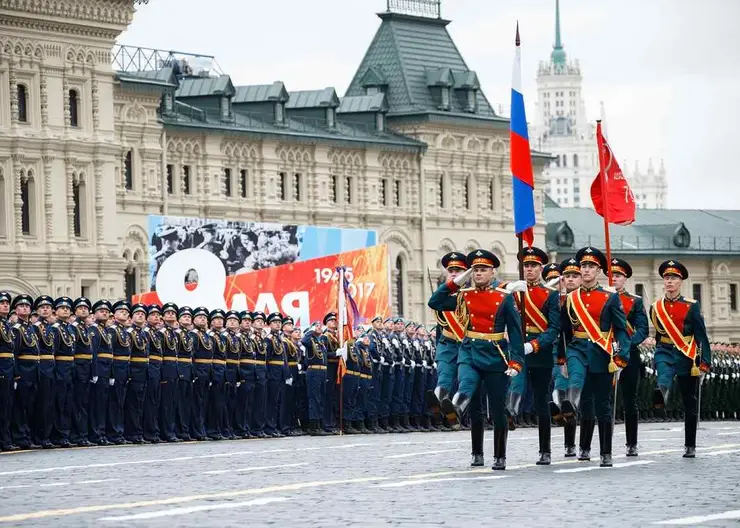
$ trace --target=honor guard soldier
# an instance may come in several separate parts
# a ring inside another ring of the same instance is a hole
[[[70,324],[70,330],[74,335],[74,371],[72,409],[72,420],[70,436],[71,443],[79,447],[87,447],[94,445],[88,440],[89,430],[89,417],[88,410],[90,403],[90,395],[92,375],[93,344],[92,337],[86,322],[92,308],[91,302],[86,297],[80,297],[74,300],[72,307],[76,319]]]
[[[278,311],[268,315],[267,321],[269,332],[265,339],[266,351],[267,373],[266,385],[265,418],[266,425],[264,431],[268,436],[283,437],[278,428],[279,408],[285,385],[291,382],[288,369],[280,330],[283,317]]]
[[[189,331],[192,327],[192,309],[188,306],[181,306],[178,310],[178,327],[174,330],[178,337],[178,351],[177,368],[178,372],[177,389],[175,399],[175,433],[178,438],[184,441],[191,441],[190,428],[192,409],[193,375],[192,356],[196,338]]]
[[[423,366],[423,353],[420,341],[417,336],[417,331],[420,325],[412,323],[411,326],[407,325],[406,330],[409,343],[410,357],[410,365],[411,379],[408,384],[407,395],[409,423],[412,430],[417,431],[422,430],[422,418],[425,408],[424,401],[426,377]]]
[[[0,451],[16,451],[20,448],[12,443],[10,427],[16,383],[16,373],[13,333],[8,318],[10,311],[11,296],[8,292],[0,291]]]
[[[110,303],[106,300],[99,300],[93,305],[94,323],[90,329],[92,344],[93,356],[91,368],[91,383],[89,411],[89,441],[94,444],[101,445],[110,445],[106,436],[106,416],[108,405],[108,389],[112,376],[113,348],[113,332],[108,327],[108,322],[112,308]]]
[[[150,344],[146,324],[148,310],[146,305],[138,303],[131,307],[132,326],[127,329],[130,337],[131,350],[129,372],[129,380],[125,399],[124,420],[124,437],[129,441],[136,444],[144,444],[143,415],[144,402],[147,384],[149,366]]]
[[[637,395],[642,367],[639,346],[648,336],[649,330],[647,314],[642,300],[639,296],[629,293],[625,288],[625,281],[632,277],[632,269],[629,263],[622,259],[612,258],[611,267],[614,287],[619,295],[627,321],[627,329],[630,339],[630,350],[629,363],[620,374],[619,381],[623,404],[626,441],[626,455],[630,457],[637,456],[638,420],[639,415]]]
[[[240,384],[237,391],[234,428],[236,435],[246,439],[254,438],[250,426],[253,408],[254,393],[256,380],[256,370],[257,360],[254,342],[251,336],[252,313],[243,310],[240,314],[240,329],[238,336],[240,343],[239,376]]]
[[[35,449],[40,447],[33,443],[32,429],[31,429],[39,378],[39,352],[38,335],[30,323],[30,316],[32,300],[30,296],[21,294],[15,297],[12,302],[11,309],[16,313],[17,321],[12,327],[13,332],[16,370],[16,387],[11,427],[13,443],[23,449]]]
[[[193,352],[193,389],[191,435],[194,439],[200,441],[208,439],[205,424],[209,387],[210,387],[214,344],[208,328],[209,311],[204,307],[199,307],[193,310],[193,323],[194,327],[191,333],[195,340]]]
[[[240,316],[239,312],[235,311],[228,311],[226,314],[226,336],[227,352],[225,380],[225,391],[226,409],[224,423],[222,430],[222,434],[229,439],[233,440],[237,438],[235,431],[236,427],[236,413],[237,391],[241,384],[239,373],[239,365],[241,350],[241,342],[239,338]]]
[[[437,386],[431,394],[427,392],[425,399],[428,407],[433,414],[438,415],[441,411],[441,401],[450,398],[457,382],[457,356],[460,343],[464,336],[464,329],[455,317],[455,309],[457,305],[457,292],[450,293],[445,305],[449,310],[434,310],[438,329],[437,334],[436,353],[437,371],[438,377]],[[467,270],[465,255],[456,252],[452,252],[442,256],[441,263],[446,271],[446,280],[453,280]],[[450,419],[455,420],[451,415]]]
[[[161,392],[164,335],[159,330],[161,326],[161,310],[158,305],[154,304],[147,307],[147,324],[144,329],[147,338],[149,350],[149,357],[146,386],[143,409],[143,439],[150,443],[160,443],[160,437],[159,415]]]
[[[472,403],[474,412],[478,414],[481,421],[486,418],[477,391],[485,391],[494,425],[494,470],[504,470],[506,466],[506,446],[508,430],[506,403],[509,378],[518,375],[524,364],[521,321],[512,296],[505,290],[491,286],[496,268],[500,265],[499,259],[492,253],[483,248],[471,252],[466,259],[468,270],[454,279],[450,279],[436,290],[429,303],[432,309],[446,311],[450,309],[450,295],[459,291],[456,301],[455,315],[465,330],[465,335],[458,352],[458,372],[459,386],[452,400],[446,399],[442,401],[442,412],[446,414],[456,413],[461,417]],[[460,290],[460,285],[465,283],[472,276],[473,286]],[[507,332],[509,341],[504,337]]]
[[[425,327],[422,325],[417,326],[417,332],[422,348],[423,359],[422,364],[424,375],[424,395],[433,392],[437,385],[437,372],[435,366],[435,351],[434,344]],[[432,414],[430,410],[426,409],[423,416],[422,423],[422,429],[429,431],[436,431],[440,429],[436,426],[437,414]]]
[[[72,446],[70,439],[72,420],[74,392],[75,331],[68,323],[73,302],[70,297],[61,297],[55,300],[54,306],[57,318],[57,322],[52,325],[52,330],[54,337],[55,361],[55,382],[54,393],[55,397],[54,414],[54,429],[52,436],[56,446],[67,448]]]
[[[373,374],[373,364],[370,356],[369,345],[369,337],[366,331],[359,337],[360,369],[360,388],[357,400],[354,428],[363,434],[368,434],[374,431],[366,426],[366,421],[368,414],[368,404],[369,394],[372,390]],[[421,397],[423,398],[423,392]]]
[[[291,335],[291,340],[297,350],[297,378],[294,378],[295,406],[297,419],[299,426],[296,430],[297,435],[301,436],[308,433],[308,407],[307,394],[305,348],[301,343],[303,332],[299,326],[294,325]]]
[[[212,440],[223,440],[221,429],[222,421],[226,410],[225,403],[225,377],[227,353],[226,332],[224,328],[225,313],[221,309],[211,310],[209,322],[211,326],[210,335],[214,344],[213,351],[211,377],[211,383],[208,395],[207,416],[206,424],[208,437]]]
[[[690,276],[687,268],[681,263],[675,260],[662,262],[658,269],[659,275],[663,278],[665,294],[652,305],[650,315],[656,331],[655,339],[656,343],[655,360],[658,374],[653,403],[656,408],[664,408],[669,399],[674,377],[677,377],[685,414],[685,458],[694,458],[696,453],[696,439],[698,420],[698,401],[699,385],[704,375],[710,372],[712,363],[711,350],[700,305],[697,301],[681,295],[682,282]]]
[[[387,318],[383,323],[383,328],[379,331],[383,345],[381,354],[382,376],[382,381],[379,414],[381,428],[389,432],[397,432],[396,428],[392,425],[392,402],[393,392],[395,384],[394,349],[390,341],[391,337],[389,327],[392,327],[392,318]]]
[[[299,372],[298,369],[298,347],[292,342],[292,334],[294,326],[294,321],[292,317],[287,316],[282,319],[281,324],[282,339],[286,356],[288,371],[288,379],[292,379],[291,383],[286,383],[283,396],[281,400],[280,410],[279,427],[282,434],[286,436],[300,436],[297,426],[296,401],[296,384]]]
[[[162,349],[163,357],[161,370],[160,419],[159,423],[161,432],[161,439],[167,442],[174,443],[178,441],[175,430],[176,410],[178,393],[177,388],[179,377],[179,367],[178,363],[180,343],[177,331],[177,323],[178,307],[173,303],[165,303],[162,307],[163,327],[159,330],[163,337],[163,345]]]
[[[338,322],[336,313],[330,312],[324,316],[323,321],[326,330],[322,336],[322,343],[327,356],[327,375],[326,392],[324,400],[324,428],[329,432],[337,434],[336,423],[336,419],[338,415],[338,390],[336,382],[337,378],[337,371],[339,359],[336,352],[339,346],[339,342],[336,334]]]
[[[38,320],[33,324],[38,336],[39,352],[39,379],[36,397],[35,413],[32,428],[34,432],[34,442],[47,450],[54,447],[50,439],[53,425],[54,407],[55,363],[54,357],[55,353],[54,332],[49,321],[53,309],[54,299],[47,295],[42,295],[35,300],[34,310],[38,315]]]
[[[355,417],[357,412],[356,408],[361,378],[360,365],[361,359],[359,351],[359,341],[347,345],[346,370],[342,379],[340,388],[343,392],[342,429],[345,434],[359,434],[359,430],[355,428]]]
[[[265,314],[261,312],[255,312],[252,314],[253,320],[253,327],[252,338],[256,354],[257,362],[255,366],[255,378],[254,403],[252,411],[252,420],[250,423],[250,431],[252,435],[258,438],[266,438],[267,436],[264,431],[265,425],[266,399],[267,372],[266,357],[266,343],[263,337],[264,326],[266,318]]]
[[[404,426],[405,402],[406,369],[405,352],[404,347],[402,342],[404,338],[404,322],[402,318],[396,318],[393,323],[393,330],[390,335],[390,340],[393,351],[394,385],[393,388],[391,410],[391,426],[395,432],[407,432],[410,430]]]
[[[118,445],[129,443],[124,438],[124,411],[125,399],[130,370],[130,360],[132,341],[126,324],[130,316],[130,304],[124,300],[119,300],[113,306],[114,322],[110,328],[113,335],[113,353],[112,376],[109,383],[107,433],[108,440]]]
[[[536,465],[551,465],[551,419],[549,405],[550,388],[552,377],[552,371],[557,359],[557,342],[560,335],[560,295],[558,291],[542,283],[543,266],[548,263],[548,256],[541,248],[529,247],[521,250],[518,255],[518,260],[522,265],[527,287],[526,292],[514,294],[518,304],[523,307],[524,324],[526,331],[524,347],[526,373],[513,379],[509,391],[508,408],[516,414],[527,391],[527,385],[531,384],[538,424],[539,442],[539,458]]]
[[[387,431],[381,427],[379,423],[381,408],[381,393],[383,381],[383,368],[384,360],[382,336],[382,316],[377,316],[372,319],[371,323],[372,327],[368,333],[369,343],[368,348],[372,365],[372,381],[367,398],[367,406],[368,420],[367,427],[374,433],[386,433]]]
[[[581,410],[581,447],[583,451],[578,460],[590,460],[590,441],[596,419],[598,423],[600,448],[600,467],[612,467],[612,438],[613,432],[611,392],[615,373],[628,365],[630,352],[630,342],[626,326],[626,319],[619,296],[616,292],[602,288],[598,282],[600,272],[607,269],[608,263],[602,252],[595,248],[585,246],[575,254],[581,270],[581,287],[568,294],[566,307],[568,314],[561,322],[567,343],[566,354],[568,378],[569,383],[567,397],[562,406],[563,415],[570,423],[574,422],[577,408]]]
[[[321,421],[324,416],[323,407],[325,396],[325,390],[327,371],[327,364],[325,350],[320,338],[321,334],[321,326],[320,322],[315,322],[305,332],[302,342],[306,352],[307,380],[308,407],[309,413],[309,434],[313,436],[323,436],[329,434],[322,428]]]

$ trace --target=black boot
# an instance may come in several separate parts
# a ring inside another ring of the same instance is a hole
[[[563,426],[567,423],[566,422],[561,409],[554,401],[549,403],[550,408],[550,412],[552,419],[556,425]]]
[[[570,424],[566,424],[564,428],[564,438],[565,456],[566,458],[575,457],[576,455],[575,436],[576,438],[576,427]]]
[[[360,434],[369,434],[370,431],[365,427],[365,425],[364,420],[357,420],[353,422],[353,425],[356,431]]]
[[[599,432],[600,454],[600,467],[612,467],[612,439],[613,427],[611,421],[599,421],[598,426]]]
[[[551,461],[551,431],[550,416],[538,416],[539,452],[540,456],[536,464],[537,465],[550,465]]]
[[[483,452],[484,436],[484,423],[477,419],[472,421],[470,430],[471,442],[471,449],[472,461],[471,466],[483,466],[483,458],[484,450]],[[475,462],[481,462],[478,464]]]
[[[498,428],[494,426],[494,463],[491,469],[495,471],[501,470],[505,470],[506,466],[506,448],[508,432],[508,427]]]
[[[456,393],[452,400],[446,398],[441,401],[441,407],[442,413],[446,419],[450,427],[455,430],[460,430],[462,419],[469,405],[470,401],[466,396],[460,393]]]
[[[698,421],[698,415],[686,414],[684,422],[685,422],[685,452],[683,456],[685,458],[694,458],[696,449],[696,440]]]
[[[377,418],[377,417],[373,419],[374,428],[376,429],[375,432],[379,434],[387,434],[388,432],[387,427],[387,423],[386,419],[382,418]]]
[[[342,424],[343,426],[343,433],[346,434],[358,434],[358,431],[352,426],[352,422],[348,420],[343,420]]]
[[[670,396],[670,387],[659,387],[654,389],[653,394],[652,402],[655,409],[665,409]]]
[[[578,458],[579,461],[590,461],[590,454],[592,438],[595,426],[595,420],[591,419],[581,419],[579,446],[580,448]]]
[[[400,419],[398,415],[391,415],[390,420],[390,424],[391,432],[395,433],[399,433],[403,432],[399,424]]]
[[[625,415],[625,422],[626,448],[626,456],[630,457],[634,457],[638,456],[637,444],[638,422],[638,415]]]

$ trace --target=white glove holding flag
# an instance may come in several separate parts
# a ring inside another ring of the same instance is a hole
[[[527,285],[526,281],[522,280],[519,280],[510,282],[506,285],[505,290],[509,293],[519,292],[523,292],[527,290]]]
[[[342,357],[346,362],[348,353],[347,352],[347,345],[343,345],[343,346],[337,349],[336,352],[337,356]]]
[[[528,355],[534,352],[534,348],[533,345],[529,342],[528,342],[524,344],[524,354],[527,355]]]
[[[114,386],[115,384],[115,380],[114,378],[110,378],[109,381],[109,386]]]
[[[453,279],[453,283],[457,285],[457,286],[461,286],[462,284],[466,283],[472,274],[473,270],[471,267],[464,272],[460,275],[456,277]]]
[[[519,373],[516,369],[510,368],[505,371],[505,373],[506,375],[512,378],[517,376]]]

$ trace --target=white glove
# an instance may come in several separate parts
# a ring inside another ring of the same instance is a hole
[[[115,384],[115,380],[114,378],[110,378],[109,381],[109,386],[114,386]]]
[[[17,390],[17,384],[18,386],[17,382],[14,381],[13,388],[15,390]]]
[[[241,382],[239,381],[236,382],[236,387],[239,388],[241,384]]]
[[[560,370],[561,374],[564,378],[568,378],[568,372],[567,365],[565,364],[560,366]]]
[[[524,344],[524,354],[527,355],[528,355],[534,352],[534,348],[533,345],[529,342],[528,342]]]
[[[297,365],[297,369],[299,373],[302,372],[303,368],[302,364],[298,363]]]
[[[518,371],[512,368],[510,368],[505,371],[505,373],[506,375],[512,378],[517,376],[519,373]]]
[[[424,368],[428,367],[428,362],[425,360],[423,360],[422,364]]]
[[[93,384],[96,384],[98,380],[98,376],[93,376],[91,380],[92,385]]]
[[[527,290],[527,285],[526,281],[522,280],[513,281],[508,283],[505,288],[507,292],[511,293],[518,292],[523,292]]]
[[[292,386],[293,382],[293,377],[286,379],[285,383],[289,386]]]
[[[395,337],[392,341],[393,345],[397,347],[399,346],[399,343],[397,339]]]
[[[453,279],[453,283],[457,285],[457,286],[461,286],[462,284],[466,283],[472,274],[473,270],[472,267],[468,269],[465,272],[458,276]]]
[[[210,380],[209,382],[209,387],[213,386],[212,385],[212,383]]]
[[[387,338],[383,338],[383,344],[387,347],[389,346],[389,342]]]
[[[411,368],[415,368],[416,366],[416,364],[414,360],[411,360]]]
[[[381,356],[380,359],[380,363],[381,365],[385,365],[386,363],[385,357],[383,356]]]
[[[546,282],[545,286],[549,288],[553,288],[554,287],[560,282],[561,278],[562,277],[556,277],[547,282]]]
[[[336,350],[336,355],[342,357],[346,362],[348,353],[347,352],[347,346],[345,345]]]
[[[433,366],[436,370],[437,366],[437,362],[434,362]]]

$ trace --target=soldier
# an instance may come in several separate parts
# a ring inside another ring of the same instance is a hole
[[[37,333],[30,324],[30,316],[32,297],[22,294],[14,298],[10,308],[16,312],[17,322],[12,326],[13,334],[17,384],[14,399],[11,427],[13,443],[23,449],[36,449],[40,447],[33,443],[31,422],[35,406],[35,401],[38,385],[39,346]]]
[[[372,390],[373,374],[373,365],[370,354],[369,347],[369,336],[365,331],[358,340],[360,343],[358,349],[360,356],[360,385],[356,403],[356,411],[354,419],[355,423],[354,428],[363,434],[368,434],[374,431],[370,428],[366,427],[366,420],[369,415],[368,412],[369,395]]]
[[[215,309],[210,312],[210,321],[211,329],[209,334],[214,344],[212,360],[211,381],[208,394],[207,417],[206,423],[208,437],[212,440],[224,440],[221,431],[221,425],[223,416],[226,411],[225,404],[225,375],[227,354],[226,349],[226,333],[223,328],[225,315],[223,310]]]
[[[236,421],[236,405],[237,391],[241,384],[239,374],[239,365],[241,349],[241,342],[238,334],[241,321],[239,312],[231,310],[226,313],[226,349],[227,353],[225,379],[225,393],[226,411],[224,414],[222,429],[223,436],[231,440],[238,439],[235,433]]]
[[[178,392],[180,342],[177,325],[178,307],[173,303],[165,303],[161,308],[164,324],[159,330],[163,337],[162,342],[162,349],[163,359],[161,369],[160,398],[160,408],[159,421],[161,440],[166,442],[175,443],[179,441],[175,431],[176,411]]]
[[[450,398],[457,382],[457,356],[460,342],[464,336],[464,330],[455,318],[454,310],[457,292],[452,295],[448,305],[454,308],[450,311],[435,311],[435,315],[438,329],[436,347],[436,357],[438,377],[437,386],[431,394],[427,391],[426,398],[427,406],[434,415],[438,415],[441,411],[441,401]],[[442,256],[441,263],[446,271],[446,280],[453,280],[467,270],[467,266],[464,255],[456,252],[452,252]],[[457,422],[454,414],[446,418],[452,422]]]
[[[196,440],[202,441],[208,439],[205,426],[206,412],[208,401],[208,391],[211,381],[211,374],[214,344],[208,328],[209,311],[204,306],[194,309],[193,316],[193,323],[194,327],[190,332],[195,341],[193,352],[193,396],[192,405],[191,436]]]
[[[568,295],[566,309],[569,316],[561,321],[566,339],[566,357],[569,384],[567,398],[562,405],[563,416],[570,422],[574,422],[576,410],[580,408],[582,415],[582,439],[584,431],[593,431],[594,419],[598,420],[600,448],[600,467],[612,467],[612,439],[613,431],[611,394],[614,373],[626,367],[629,361],[630,343],[626,327],[626,320],[618,294],[601,287],[598,282],[600,272],[606,269],[608,264],[605,256],[596,248],[586,247],[577,251],[576,258],[581,267],[582,286]],[[579,459],[590,460],[590,435],[586,434],[589,441],[581,446],[585,451]]]
[[[334,434],[338,434],[336,427],[336,418],[338,414],[338,391],[336,382],[337,378],[338,357],[336,352],[339,345],[337,335],[337,315],[331,311],[323,319],[323,323],[326,329],[321,339],[323,344],[327,359],[327,374],[326,393],[323,404],[324,412],[324,421],[323,423],[325,430]]]
[[[112,376],[113,348],[113,336],[111,330],[107,327],[111,311],[111,304],[106,300],[98,300],[93,306],[94,323],[90,328],[93,356],[91,366],[91,383],[89,411],[89,441],[94,444],[105,446],[111,444],[106,437],[106,416],[108,405],[108,389]]]
[[[17,383],[14,350],[14,342],[13,333],[8,318],[10,310],[11,295],[7,292],[0,290],[0,451],[16,451],[20,448],[12,443],[10,426],[13,407],[13,400]]]
[[[342,401],[343,405],[342,414],[342,429],[345,434],[359,434],[360,431],[356,429],[354,421],[357,413],[357,401],[360,388],[361,375],[360,368],[361,357],[359,349],[359,340],[353,343],[348,349],[346,361],[346,370],[341,382],[340,390],[343,390]]]
[[[280,408],[279,425],[281,433],[285,436],[301,436],[297,429],[296,412],[296,387],[295,383],[299,378],[298,361],[299,350],[292,340],[292,334],[294,326],[294,321],[292,317],[287,316],[282,319],[281,325],[283,346],[286,353],[286,357],[289,376],[294,381],[285,385]]]
[[[299,326],[294,326],[291,336],[291,339],[298,352],[297,365],[297,377],[294,377],[295,399],[296,414],[300,424],[300,429],[295,429],[298,435],[308,434],[308,409],[307,392],[305,348],[301,342],[303,333]]]
[[[266,359],[266,343],[263,337],[264,324],[266,318],[264,313],[255,311],[252,315],[253,320],[251,337],[253,341],[256,356],[255,373],[255,384],[253,404],[250,426],[250,430],[252,435],[258,438],[266,438],[267,436],[264,431],[265,423],[266,401],[267,368]]]
[[[393,388],[391,408],[391,427],[393,427],[395,432],[407,432],[411,430],[404,426],[404,419],[405,407],[404,403],[406,382],[405,353],[402,341],[404,337],[404,322],[402,318],[396,318],[393,323],[393,330],[389,337],[393,351],[394,384]]]
[[[34,442],[46,449],[55,447],[50,440],[54,419],[55,350],[54,335],[50,322],[54,301],[49,295],[42,295],[35,300],[34,309],[38,316],[34,326],[38,338],[39,352],[39,362],[38,369],[39,373],[38,388],[36,396],[33,430]]]
[[[382,328],[378,331],[382,345],[381,358],[382,380],[379,409],[380,423],[381,428],[388,432],[397,432],[392,420],[392,397],[395,384],[394,351],[390,341],[390,332],[387,328],[391,320],[389,318],[384,321]]]
[[[370,357],[372,364],[372,378],[367,397],[367,427],[374,433],[386,433],[387,431],[379,425],[379,421],[381,409],[381,393],[383,381],[383,363],[384,361],[382,335],[382,316],[376,316],[371,320],[372,327],[368,333],[369,343],[368,348]]]
[[[495,270],[501,263],[493,253],[484,249],[479,249],[471,252],[466,259],[468,270],[454,279],[449,279],[436,290],[429,302],[430,308],[440,311],[449,311],[453,309],[450,299],[454,299],[456,316],[466,332],[458,353],[458,370],[459,386],[452,400],[444,399],[442,403],[442,412],[448,414],[454,412],[461,418],[471,404],[480,421],[485,420],[485,413],[480,403],[479,390],[485,391],[494,424],[494,459],[493,470],[504,470],[506,466],[506,446],[508,431],[506,401],[509,378],[518,375],[524,364],[521,321],[512,297],[506,290],[492,287]],[[472,274],[473,287],[461,290],[456,299],[451,297]],[[509,342],[504,336],[508,333]]]
[[[327,365],[325,350],[320,338],[321,334],[321,323],[315,322],[305,332],[302,342],[306,352],[308,410],[309,416],[309,434],[313,436],[323,436],[329,434],[322,426],[321,421],[324,416],[323,406],[326,392],[325,387],[326,383]]]
[[[248,310],[240,313],[240,329],[238,336],[240,343],[239,376],[240,384],[237,390],[234,424],[236,435],[246,439],[255,438],[251,433],[250,426],[253,408],[253,402],[256,379],[256,370],[257,360],[254,342],[250,335],[251,331],[252,315]]]
[[[143,439],[150,443],[160,443],[159,411],[160,407],[162,375],[164,338],[163,334],[160,330],[161,326],[161,308],[154,303],[147,308],[147,325],[144,329],[148,343],[149,351],[149,357],[146,386],[143,409]]]
[[[112,376],[109,382],[107,431],[108,440],[118,445],[130,443],[124,439],[124,406],[129,372],[132,341],[126,327],[126,323],[130,316],[130,306],[128,301],[122,300],[116,302],[113,306],[114,323],[110,326],[113,336],[113,353]]]
[[[87,447],[94,445],[88,440],[89,430],[89,418],[88,411],[90,400],[90,391],[92,376],[92,367],[93,349],[92,338],[85,320],[90,316],[91,304],[87,298],[81,297],[74,300],[72,307],[76,318],[70,325],[70,331],[75,335],[74,344],[73,387],[72,410],[72,419],[70,435],[70,442],[80,447]]]
[[[507,406],[513,414],[517,414],[520,404],[530,384],[534,397],[534,405],[537,416],[539,439],[539,458],[536,465],[551,465],[551,428],[549,404],[549,396],[553,367],[556,362],[557,350],[556,344],[560,334],[560,295],[558,291],[541,283],[543,267],[549,260],[546,252],[536,247],[528,247],[519,252],[518,259],[522,264],[527,287],[525,292],[516,294],[517,301],[523,309],[526,334],[524,348],[526,371],[513,379],[509,391]]]
[[[283,316],[278,312],[273,312],[268,317],[269,332],[265,340],[266,349],[267,377],[266,381],[265,420],[266,425],[264,431],[267,436],[278,437],[283,436],[278,429],[278,418],[280,401],[284,391],[284,386],[292,384],[286,360],[284,345],[280,333]]]
[[[124,436],[127,441],[137,444],[145,443],[143,436],[143,412],[149,365],[150,344],[146,327],[146,322],[148,310],[145,304],[138,303],[131,306],[131,315],[132,325],[127,330],[130,340],[129,378],[125,397],[124,416]]]
[[[191,441],[190,428],[193,385],[193,375],[192,356],[196,338],[189,332],[192,328],[192,309],[188,306],[183,306],[178,309],[178,327],[174,330],[178,337],[177,380],[176,385],[174,411],[175,409],[175,433],[178,438],[184,441]]]
[[[630,457],[637,456],[638,419],[639,415],[638,410],[637,395],[641,371],[643,367],[641,360],[639,346],[648,336],[649,329],[647,316],[642,299],[638,296],[627,292],[625,288],[625,283],[632,275],[632,269],[629,263],[622,259],[612,258],[611,267],[614,287],[619,294],[627,320],[627,331],[630,337],[630,362],[620,374],[619,381],[623,404],[626,441],[626,455]]]
[[[53,435],[55,445],[59,447],[71,447],[70,436],[72,421],[74,390],[75,334],[74,329],[68,323],[73,301],[68,297],[61,297],[55,300],[54,306],[58,320],[52,326],[54,340],[56,376],[54,391],[55,396],[54,415],[54,430]]]
[[[677,376],[685,414],[685,458],[694,458],[696,454],[696,439],[698,420],[698,394],[701,377],[710,372],[712,363],[711,350],[699,302],[681,295],[682,282],[690,276],[687,267],[675,260],[662,262],[658,269],[659,275],[663,278],[665,295],[652,304],[650,316],[656,331],[656,344],[655,361],[658,373],[658,386],[654,393],[654,406],[658,408],[665,407],[673,382],[674,376]]]
[[[422,324],[417,329],[417,338],[421,341],[423,359],[422,364],[424,375],[424,385],[423,389],[425,394],[433,393],[437,385],[437,372],[435,366],[435,351],[434,344],[426,329]],[[426,409],[422,419],[422,428],[427,431],[436,431],[440,430],[435,423],[437,416],[432,414],[430,410]]]
[[[410,347],[411,357],[410,365],[411,379],[407,390],[409,405],[409,420],[412,430],[418,431],[423,430],[422,423],[422,418],[425,408],[424,399],[426,380],[426,374],[423,363],[424,362],[422,346],[417,334],[420,325],[414,323],[411,327],[407,326],[406,331]]]

